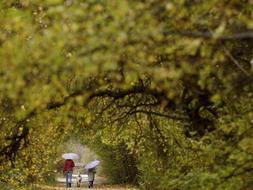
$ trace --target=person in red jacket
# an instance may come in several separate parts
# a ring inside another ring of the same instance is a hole
[[[68,159],[66,161],[65,159],[64,170],[63,170],[65,177],[66,175],[66,185],[67,189],[69,187],[71,187],[72,179],[73,169],[75,166],[74,162],[72,161],[74,160]]]

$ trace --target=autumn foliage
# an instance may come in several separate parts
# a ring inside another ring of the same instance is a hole
[[[133,183],[144,189],[201,189],[205,190],[220,189],[253,189],[253,153],[253,24],[253,0],[247,0],[169,0],[119,0],[85,0],[1,0],[0,5],[0,174],[0,184],[11,187],[35,183],[41,183],[53,178],[56,174],[56,167],[60,160],[61,152],[65,149],[61,145],[74,136],[92,149],[100,156],[105,175],[114,183]]]

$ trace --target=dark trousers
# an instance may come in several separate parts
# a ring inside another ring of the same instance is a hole
[[[88,183],[89,183],[88,187],[91,188],[93,188],[93,181],[89,181]]]

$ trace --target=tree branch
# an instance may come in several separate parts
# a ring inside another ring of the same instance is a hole
[[[166,31],[165,30],[164,35],[176,35],[188,37],[193,38],[213,39],[224,41],[238,40],[249,39],[253,39],[253,32],[243,32],[234,34],[230,34],[218,36],[216,36],[210,32],[202,32],[196,31],[182,30],[179,30],[175,31]]]
[[[144,110],[136,110],[130,113],[131,114],[141,113],[145,114],[150,115],[148,114],[155,115],[160,117],[164,117],[168,119],[172,119],[182,121],[189,121],[189,118],[187,117],[178,116],[174,115],[170,115],[157,112]]]
[[[230,52],[225,46],[223,46],[223,50],[224,52],[236,66],[248,77],[252,78],[253,79],[251,75],[249,75],[251,74],[247,72],[240,64]]]

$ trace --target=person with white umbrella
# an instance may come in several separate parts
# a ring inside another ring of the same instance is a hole
[[[72,181],[73,167],[74,169],[75,165],[73,159],[79,159],[79,155],[74,153],[65,153],[67,154],[63,154],[62,156],[65,160],[64,169],[63,171],[65,176],[66,176],[66,188],[71,187]]]
[[[86,171],[87,169],[88,179],[88,186],[89,188],[93,188],[93,185],[95,177],[96,170],[95,170],[98,165],[99,165],[100,161],[96,160],[94,161],[93,161],[89,163],[85,166]]]

